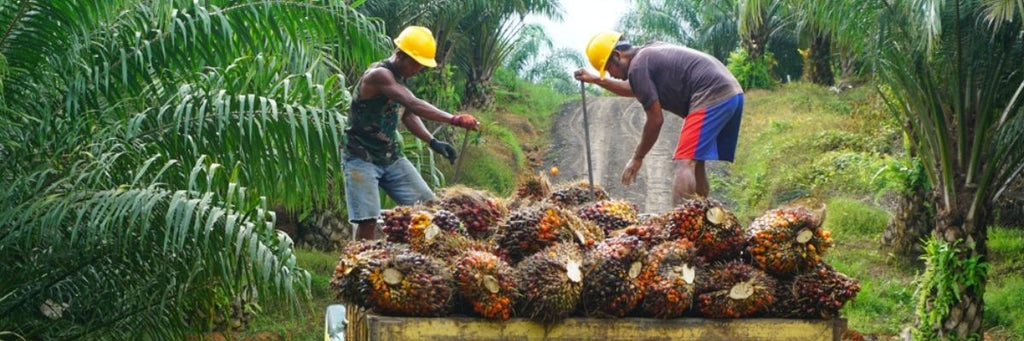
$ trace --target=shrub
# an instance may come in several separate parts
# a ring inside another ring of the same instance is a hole
[[[769,89],[774,88],[777,83],[772,74],[772,68],[777,64],[772,53],[768,52],[757,58],[750,58],[746,50],[738,49],[731,53],[727,64],[730,71],[736,78],[744,89],[763,88]]]

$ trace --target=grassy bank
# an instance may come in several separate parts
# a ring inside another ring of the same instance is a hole
[[[894,257],[878,242],[891,217],[880,203],[885,201],[887,184],[879,170],[902,159],[902,135],[897,124],[885,113],[873,87],[867,85],[839,95],[809,84],[791,83],[772,91],[753,91],[748,93],[736,163],[728,167],[729,175],[713,178],[713,186],[721,186],[726,199],[735,203],[737,214],[746,223],[768,209],[792,203],[815,205],[825,204],[827,208],[825,227],[833,232],[835,245],[825,259],[842,272],[861,281],[861,291],[856,300],[845,306],[842,312],[852,328],[862,333],[885,337],[897,335],[905,328],[913,324],[915,275],[924,269],[919,260]],[[1024,288],[1024,264],[1024,231],[1018,228],[993,227],[989,235],[990,259],[993,268],[986,294],[986,331],[995,338],[1024,339],[1024,303],[1020,298]]]
[[[488,190],[500,196],[508,196],[513,189],[517,176],[532,171],[535,166],[539,165],[543,150],[548,144],[551,119],[567,97],[543,86],[531,84],[515,78],[497,76],[495,107],[491,110],[471,112],[482,121],[482,132],[470,134],[470,145],[466,148],[461,178],[458,183],[477,188]],[[445,174],[449,184],[454,182],[454,166],[443,163],[439,168]],[[461,133],[455,145],[459,147],[463,137]]]

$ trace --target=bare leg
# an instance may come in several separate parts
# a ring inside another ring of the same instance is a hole
[[[696,171],[697,161],[684,159],[682,160],[673,160],[674,171],[672,197],[672,203],[673,207],[677,206],[687,199],[692,198],[698,189]]]
[[[706,172],[705,165],[705,161],[696,161],[695,173],[696,177],[696,194],[704,198],[708,198],[710,187]]]
[[[355,240],[370,240],[379,238],[377,234],[378,227],[376,219],[371,219],[358,222],[358,223],[355,235]]]

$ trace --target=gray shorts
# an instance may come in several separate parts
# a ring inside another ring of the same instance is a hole
[[[344,156],[343,166],[344,172],[346,202],[348,211],[349,221],[353,223],[368,220],[375,220],[379,217],[381,202],[378,188],[383,189],[398,205],[408,205],[435,199],[434,194],[413,165],[404,156],[388,166],[379,166],[359,158]]]

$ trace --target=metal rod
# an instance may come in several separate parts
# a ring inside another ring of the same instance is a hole
[[[593,198],[596,199],[596,190],[594,186],[593,171],[591,157],[590,139],[586,97],[585,90],[585,84],[581,79],[580,84],[582,103],[583,116],[585,136],[588,175],[591,192]]]
[[[465,151],[468,143],[470,130],[465,128],[464,139],[461,148],[459,152],[458,159],[456,162],[454,178],[453,183],[458,183],[461,173],[462,164],[465,157]]]

